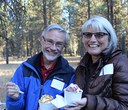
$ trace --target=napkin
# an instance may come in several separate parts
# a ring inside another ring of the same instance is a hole
[[[62,108],[62,107],[66,106],[66,102],[65,104],[64,99],[62,96],[58,95],[56,95],[56,98],[51,101],[52,104],[58,108]]]
[[[64,90],[64,97],[59,95],[56,95],[56,98],[51,101],[52,104],[58,108],[61,108],[67,105],[70,106],[76,106],[73,102],[76,100],[80,100],[82,95],[83,89],[82,91],[79,87],[75,92],[70,92],[66,91],[66,87]],[[72,82],[69,86],[71,87],[75,86]]]

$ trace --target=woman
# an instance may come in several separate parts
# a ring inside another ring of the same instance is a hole
[[[117,37],[114,30],[112,26],[108,20],[104,18],[99,16],[95,16],[87,21],[88,22],[85,22],[82,28],[83,40],[86,53],[82,59],[81,60],[79,65],[76,70],[75,81],[76,86],[73,88],[67,88],[71,91],[75,91],[79,86],[83,91],[83,95],[81,100],[75,102],[73,103],[77,106],[73,107],[68,106],[64,108],[67,110],[118,110],[128,110],[128,60],[126,56],[122,55],[121,50],[117,50]]]

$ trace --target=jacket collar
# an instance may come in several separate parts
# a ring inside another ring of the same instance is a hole
[[[40,59],[42,54],[44,53],[41,52],[37,54],[30,58],[27,59],[29,60],[25,61],[35,68],[41,68],[41,63]],[[68,64],[69,65],[66,59],[61,56],[59,56],[58,59],[56,66],[55,64],[55,69],[58,69],[63,67],[63,69],[67,69],[65,68]]]

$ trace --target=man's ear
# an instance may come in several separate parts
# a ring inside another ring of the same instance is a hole
[[[42,43],[43,40],[43,37],[41,36],[40,35],[39,40],[39,41],[42,46],[43,41]]]

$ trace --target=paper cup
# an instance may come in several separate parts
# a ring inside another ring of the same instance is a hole
[[[39,105],[40,109],[38,110],[52,110],[56,108],[52,103],[42,104],[44,103],[39,103]]]
[[[64,91],[64,100],[67,106],[68,105],[72,105],[73,102],[81,99],[82,95],[82,91],[80,92],[69,92],[65,90]]]

